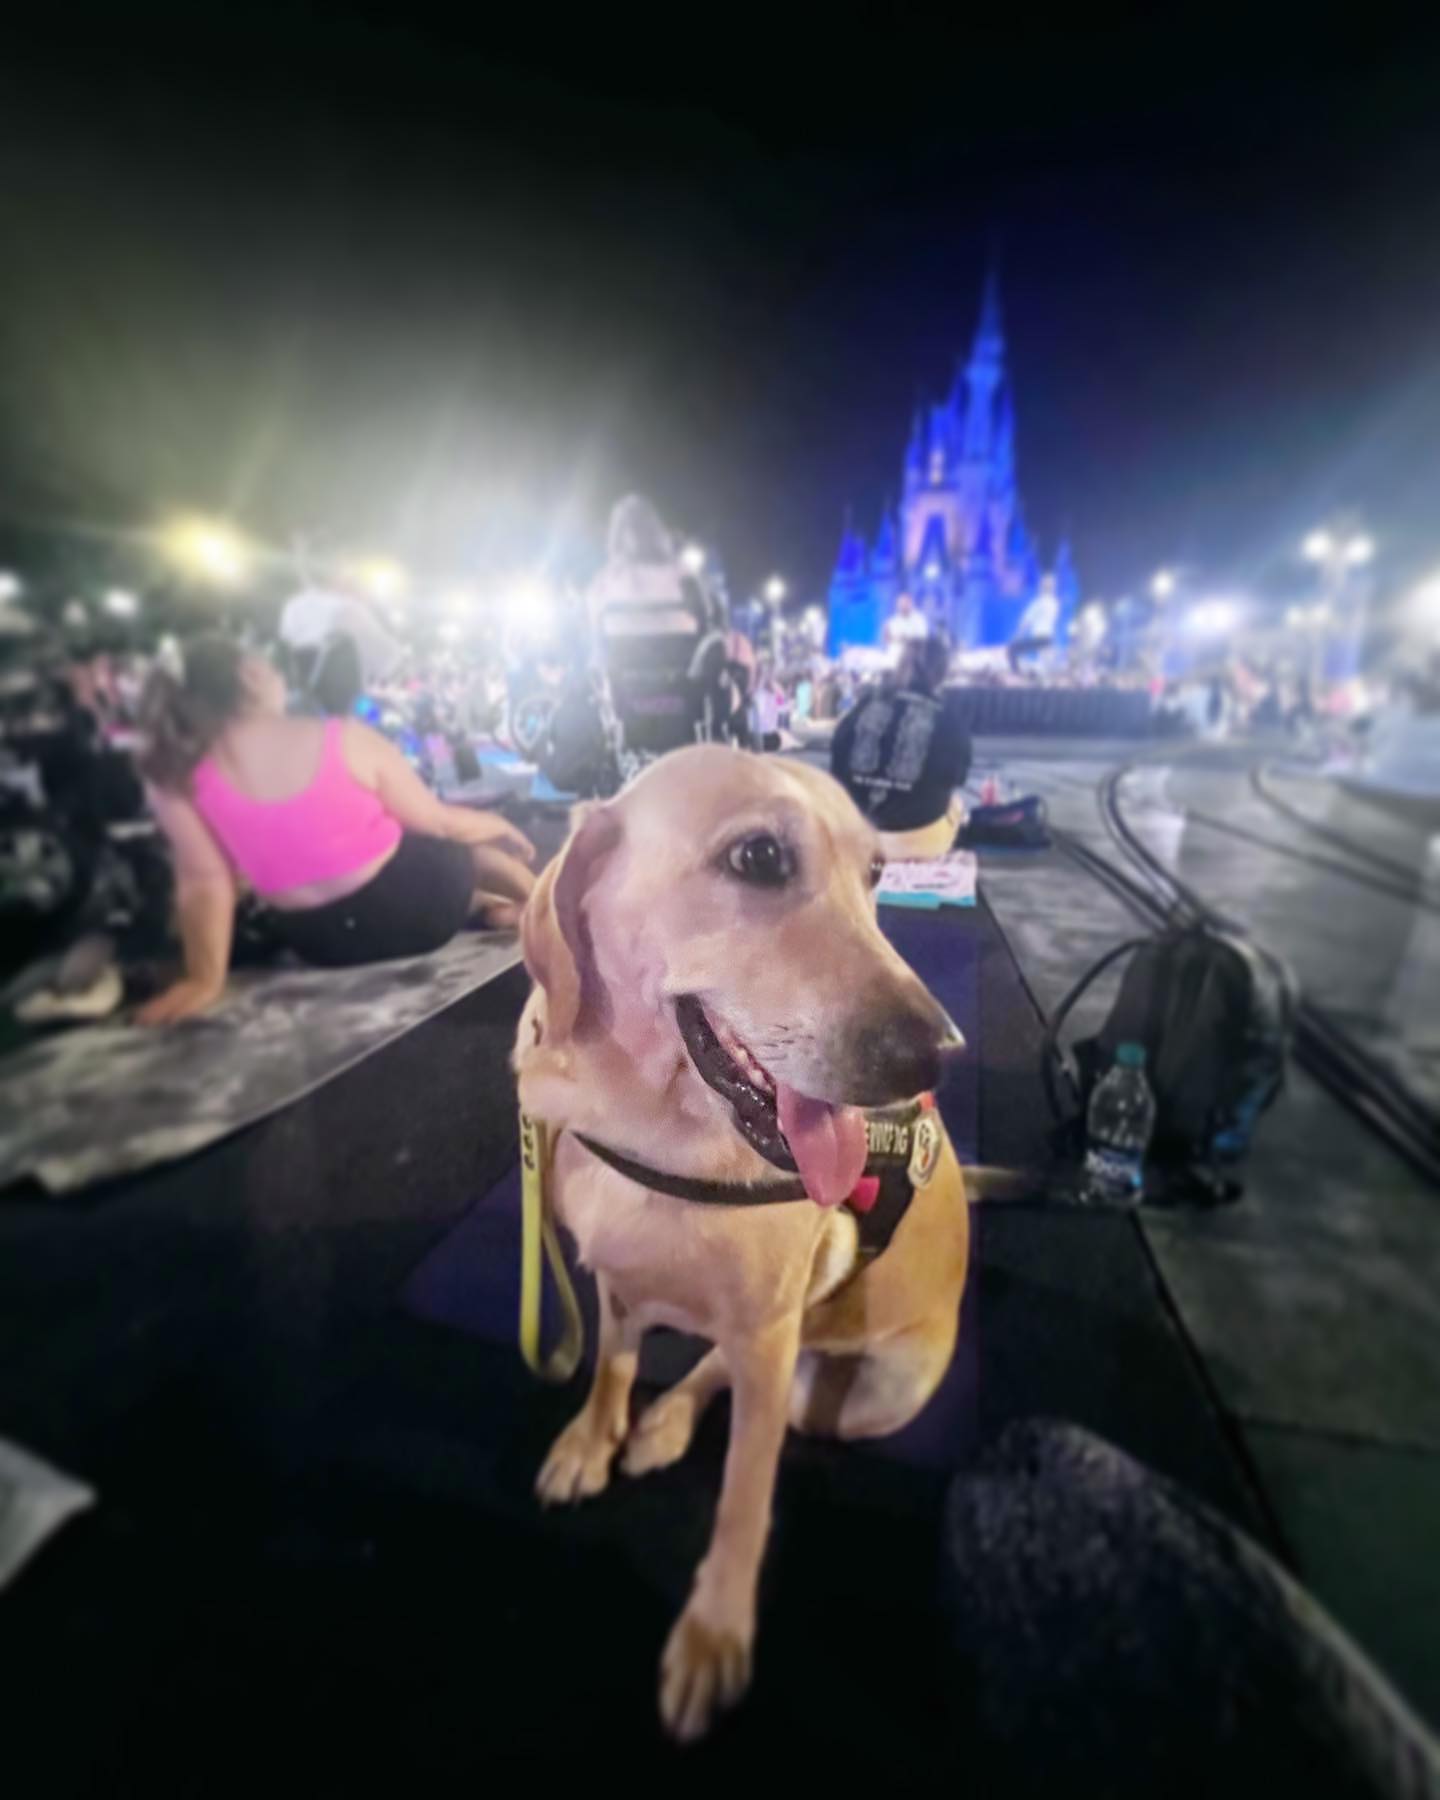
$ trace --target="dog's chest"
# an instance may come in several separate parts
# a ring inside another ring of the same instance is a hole
[[[793,1219],[788,1230],[777,1236],[778,1219],[751,1215],[747,1220],[643,1189],[590,1157],[577,1146],[562,1142],[554,1171],[553,1203],[556,1214],[575,1239],[583,1264],[604,1275],[629,1308],[642,1314],[647,1324],[663,1324],[712,1336],[722,1318],[773,1310],[774,1296],[791,1286],[797,1265],[803,1272],[813,1256],[813,1232],[802,1241]]]

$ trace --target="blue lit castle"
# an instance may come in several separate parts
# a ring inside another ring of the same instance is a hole
[[[903,499],[898,513],[888,505],[872,546],[847,522],[829,591],[830,650],[876,645],[899,594],[908,592],[934,625],[943,626],[961,649],[1006,644],[1016,636],[1028,604],[1050,586],[1059,602],[1058,640],[1062,641],[1080,593],[1067,542],[1060,543],[1051,575],[1042,575],[1034,542],[1026,525],[1017,486],[1013,403],[1005,369],[1005,348],[998,285],[992,273],[985,286],[980,319],[968,364],[958,367],[948,399],[916,411],[903,469]]]

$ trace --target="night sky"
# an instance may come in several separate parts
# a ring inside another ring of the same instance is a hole
[[[651,30],[592,11],[583,35],[551,8],[428,18],[425,5],[164,10],[141,5],[63,16],[5,47],[0,105],[0,524],[143,525],[176,505],[227,511],[259,533],[396,552],[441,576],[548,553],[576,568],[594,557],[609,502],[631,486],[653,493],[674,523],[718,543],[739,589],[778,566],[806,593],[824,585],[847,501],[867,528],[896,482],[913,402],[946,387],[971,334],[987,256],[999,258],[1015,386],[1022,493],[1045,555],[1068,530],[1086,590],[1112,598],[1159,563],[1184,558],[1224,581],[1260,579],[1326,509],[1354,505],[1400,568],[1440,561],[1440,64],[1434,35],[1381,27],[1353,7],[1343,34],[1299,10],[1220,25],[1218,11],[1052,27],[1018,7],[947,25],[904,5],[762,13],[690,8]]]

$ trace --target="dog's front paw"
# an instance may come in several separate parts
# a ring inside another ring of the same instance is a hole
[[[552,1446],[536,1480],[536,1493],[544,1505],[572,1503],[597,1495],[607,1486],[618,1440],[597,1426],[588,1412],[582,1412],[565,1428]]]
[[[663,1395],[646,1408],[632,1427],[626,1439],[622,1462],[626,1475],[637,1476],[668,1467],[682,1458],[691,1443],[697,1421],[697,1407],[689,1393],[672,1391]]]
[[[679,1742],[690,1743],[704,1735],[719,1712],[735,1704],[749,1686],[753,1630],[708,1622],[693,1600],[674,1626],[661,1660],[660,1711],[666,1730]]]

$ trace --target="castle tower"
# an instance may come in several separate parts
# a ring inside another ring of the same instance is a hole
[[[1004,377],[1005,346],[997,277],[992,269],[986,279],[980,317],[966,371],[967,396],[962,445],[963,458],[966,464],[988,467],[995,448],[997,402]]]
[[[1014,404],[1006,367],[1006,346],[998,280],[992,268],[984,283],[978,322],[968,358],[958,363],[949,393],[938,404],[916,405],[902,463],[898,516],[887,506],[872,553],[848,525],[832,582],[832,644],[874,645],[900,591],[911,591],[920,607],[966,648],[1007,643],[1040,582],[1039,558],[1025,519],[1018,488]],[[1078,584],[1066,553],[1057,567],[1073,606]]]
[[[843,525],[841,541],[828,592],[828,648],[833,655],[847,644],[867,644],[877,641],[882,621],[878,599],[870,578],[870,557],[864,537],[854,529],[851,511],[847,508]]]

